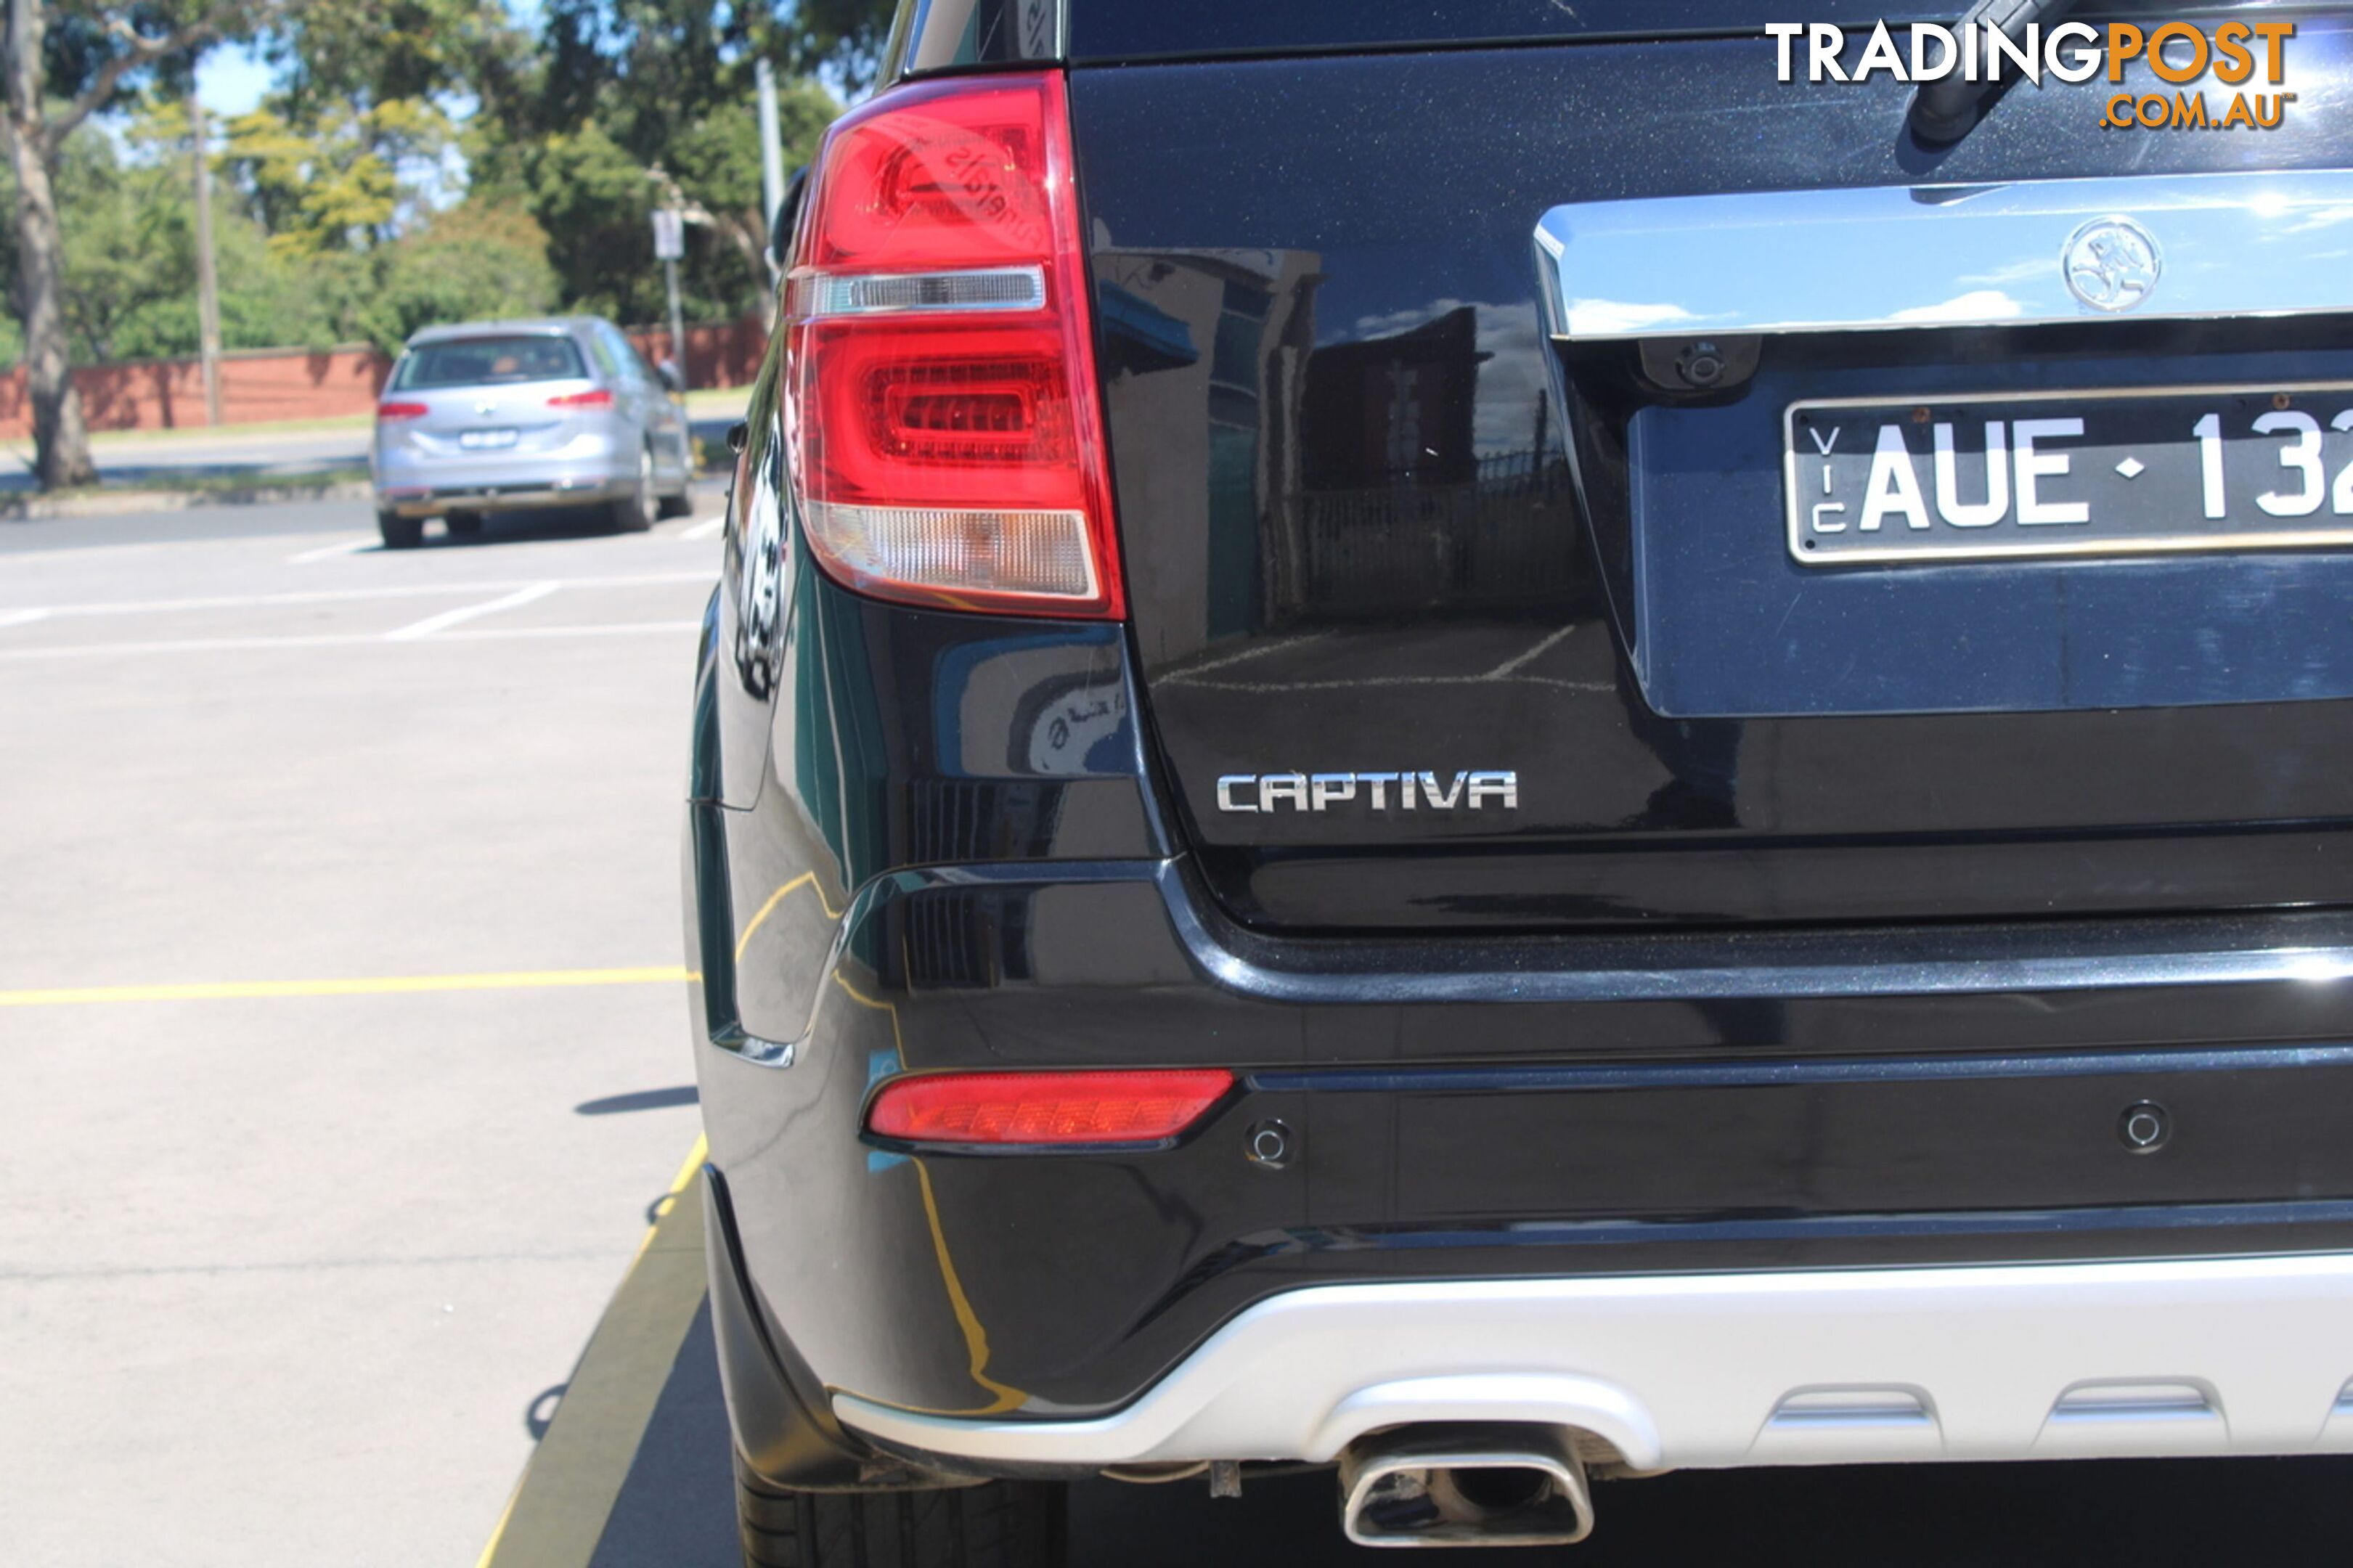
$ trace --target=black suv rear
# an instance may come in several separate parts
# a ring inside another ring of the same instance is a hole
[[[795,226],[781,326],[753,401],[698,684],[688,875],[719,1334],[754,1563],[834,1563],[855,1531],[928,1565],[1053,1561],[1060,1480],[1335,1464],[1349,1534],[1381,1544],[1574,1541],[1592,1527],[1591,1479],[1660,1469],[1799,1462],[2309,1451],[2353,1446],[2353,125],[2324,110],[2353,79],[2347,17],[2291,5],[2034,6],[2039,80],[1941,98],[1958,120],[1912,129],[1915,84],[1866,64],[1882,12],[1827,0],[1794,37],[1749,0],[1461,0],[1449,5],[936,2],[902,9],[881,93],[831,132]]]

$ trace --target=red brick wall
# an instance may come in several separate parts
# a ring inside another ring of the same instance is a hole
[[[731,387],[746,385],[754,379],[766,349],[769,329],[762,318],[754,314],[729,323],[690,324],[685,330],[690,353],[689,373],[691,388]],[[650,363],[670,356],[667,326],[626,329],[628,333]]]
[[[370,411],[387,364],[371,349],[341,349],[330,352],[259,351],[224,355],[221,376],[225,424],[356,416]],[[77,368],[74,374],[87,421],[94,431],[200,427],[206,424],[201,376],[195,360],[117,362]],[[30,435],[30,413],[21,365],[0,376],[0,437],[25,438]]]
[[[242,351],[223,355],[221,375],[225,425],[366,415],[372,409],[389,363],[370,348],[342,348],[331,351]],[[200,370],[195,359],[113,363],[77,368],[74,374],[87,421],[94,431],[205,427],[206,422]],[[693,387],[745,385],[754,375],[765,349],[767,330],[759,317],[748,317],[733,322],[696,324],[686,329]],[[20,365],[0,374],[0,439],[28,439],[31,417]],[[650,362],[670,357],[667,328],[632,329],[629,334]]]

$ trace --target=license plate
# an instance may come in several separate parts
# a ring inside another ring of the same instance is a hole
[[[1788,551],[1799,564],[1916,563],[1991,558],[2258,550],[2353,544],[2353,383],[2275,387],[1992,395],[1924,401],[1827,400],[1792,404],[1784,415]]]
[[[462,449],[484,449],[512,447],[517,440],[518,431],[512,428],[471,430],[461,432],[459,437],[459,444]]]

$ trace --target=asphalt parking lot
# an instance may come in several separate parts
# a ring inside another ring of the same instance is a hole
[[[562,1428],[607,1315],[697,1138],[679,938],[677,830],[693,627],[717,564],[715,492],[690,518],[631,537],[559,519],[387,555],[364,506],[335,503],[0,525],[0,1565],[432,1565],[557,1560],[502,1513],[543,1437]],[[1602,1488],[1598,1537],[1568,1558],[1598,1565],[1745,1560],[1825,1563],[2340,1563],[2345,1459],[1681,1476]],[[555,1478],[579,1567],[723,1568],[733,1561],[726,1440],[705,1325],[687,1299],[624,1426],[564,1447],[605,1470]],[[1198,1485],[1079,1488],[1072,1538],[1080,1563],[1308,1565],[1365,1560],[1339,1542],[1328,1476],[1253,1480],[1240,1501],[1211,1501]]]

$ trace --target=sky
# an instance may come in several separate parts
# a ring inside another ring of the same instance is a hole
[[[240,45],[224,45],[208,48],[198,64],[197,85],[206,109],[216,116],[233,116],[253,110],[271,85],[271,70],[251,47]],[[506,0],[506,8],[516,22],[534,27],[541,17],[541,0]]]
[[[216,116],[234,116],[253,110],[270,86],[270,68],[248,47],[231,45],[207,49],[197,68],[197,86],[207,111]]]

